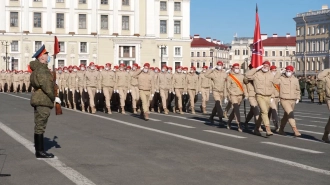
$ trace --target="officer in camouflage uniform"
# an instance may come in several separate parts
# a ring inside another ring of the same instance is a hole
[[[31,85],[35,89],[32,95],[30,103],[34,108],[35,133],[34,135],[35,149],[36,153],[35,154],[37,158],[52,158],[55,156],[50,153],[46,153],[44,150],[44,139],[43,135],[45,131],[48,119],[49,118],[51,109],[54,107],[54,102],[61,103],[60,99],[54,95],[54,84],[53,77],[48,68],[47,65],[50,60],[48,53],[45,49],[44,44],[34,55],[32,58],[36,58],[36,60],[30,62],[30,66],[33,71],[30,78]]]
[[[309,75],[307,82],[306,81],[307,86],[305,87],[307,87],[308,95],[309,99],[311,99],[311,102],[314,103],[314,93],[315,89],[316,81],[314,76],[310,77]]]
[[[322,105],[323,101],[324,102],[325,86],[325,82],[322,80],[318,79],[316,84],[317,90],[319,101],[319,105]]]
[[[298,78],[299,80],[300,89],[301,93],[300,102],[302,102],[302,96],[305,96],[306,80],[305,81],[304,77],[300,77]]]

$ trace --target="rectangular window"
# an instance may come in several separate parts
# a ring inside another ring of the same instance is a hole
[[[292,54],[295,55],[295,51],[292,51]]]
[[[245,55],[245,50],[243,50],[243,55]]]
[[[194,57],[194,52],[191,52],[191,57]]]
[[[166,11],[167,9],[167,2],[165,1],[160,1],[160,11]]]
[[[181,66],[181,62],[175,62],[175,69],[180,66]]]
[[[275,51],[272,51],[272,56],[275,56],[276,55]]]
[[[175,2],[174,5],[174,11],[181,11],[181,2]]]
[[[101,0],[101,4],[107,5],[108,4],[108,0]]]
[[[189,67],[193,67],[194,66],[194,62],[191,62],[191,66]]]
[[[283,56],[283,52],[281,50],[279,53],[280,56]]]
[[[197,57],[200,57],[200,52],[197,52]]]
[[[10,12],[10,26],[13,27],[18,27],[18,12]]]
[[[195,67],[200,68],[200,64],[201,63],[197,62],[197,66]]]
[[[18,70],[18,59],[12,59],[12,70]]]
[[[122,30],[129,30],[129,16],[122,16]]]
[[[42,45],[42,41],[35,41],[35,52],[39,50],[40,49]]]
[[[65,52],[65,43],[63,42],[59,42],[60,50],[60,52]]]
[[[210,57],[213,57],[213,52],[210,52]]]
[[[165,20],[160,20],[160,33],[164,33],[162,34],[167,33],[167,21]]]
[[[41,28],[41,13],[34,13],[34,27]]]
[[[289,51],[286,51],[286,56],[289,56]]]
[[[64,60],[58,60],[58,67],[59,67],[63,68],[65,65],[65,64]]]
[[[167,55],[167,48],[166,47],[162,47],[161,50],[161,51],[163,55]]]
[[[86,14],[79,14],[79,29],[86,29]]]
[[[64,3],[64,0],[56,0],[57,3]]]
[[[181,21],[174,21],[174,34],[180,34],[181,32]]]
[[[275,62],[272,62],[272,65],[275,66]]]
[[[18,41],[12,41],[11,44],[11,51],[14,52],[18,52]]]
[[[283,68],[283,62],[280,62],[280,68]]]
[[[290,65],[289,64],[289,62],[286,62],[286,66]]]
[[[79,0],[79,4],[86,4],[86,0]]]
[[[80,42],[80,53],[87,53],[87,42]]]
[[[80,64],[87,66],[87,60],[80,60]]]
[[[42,2],[42,0],[32,0],[35,2]]]
[[[175,47],[175,56],[181,56],[181,48],[179,47]]]
[[[64,13],[57,13],[56,16],[56,28],[64,28]]]
[[[123,46],[123,57],[126,58],[131,57],[129,56],[130,48],[129,46]]]
[[[265,57],[268,57],[268,51],[265,51]]]
[[[101,15],[101,29],[108,29],[108,15]]]
[[[203,57],[206,57],[206,53],[204,51],[203,53]]]
[[[129,6],[129,0],[122,0],[122,5]]]

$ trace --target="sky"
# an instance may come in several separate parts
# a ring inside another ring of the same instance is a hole
[[[296,15],[298,13],[308,12],[310,10],[321,10],[322,5],[327,5],[330,7],[330,0],[191,0],[191,26],[190,31],[191,35],[198,34],[203,38],[208,37],[222,41],[225,43],[231,43],[235,34],[239,37],[253,37],[255,22],[255,15],[256,4],[258,4],[258,10],[260,22],[261,33],[270,36],[275,33],[282,37],[288,33],[295,36],[295,22],[293,19]]]

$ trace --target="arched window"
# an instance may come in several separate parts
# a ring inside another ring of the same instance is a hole
[[[295,69],[296,67],[296,63],[294,62],[292,62],[292,65]]]
[[[235,55],[237,55],[237,50],[235,50]]]
[[[282,68],[283,68],[283,62],[279,62],[279,67]]]

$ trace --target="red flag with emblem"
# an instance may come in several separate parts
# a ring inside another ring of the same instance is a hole
[[[260,26],[258,12],[258,8],[256,5],[256,20],[254,34],[253,48],[252,55],[251,63],[254,68],[258,67],[258,66],[262,65],[263,61],[263,48],[260,31]]]
[[[58,40],[56,36],[55,35],[54,49],[54,56],[55,56],[60,52],[60,48]]]

